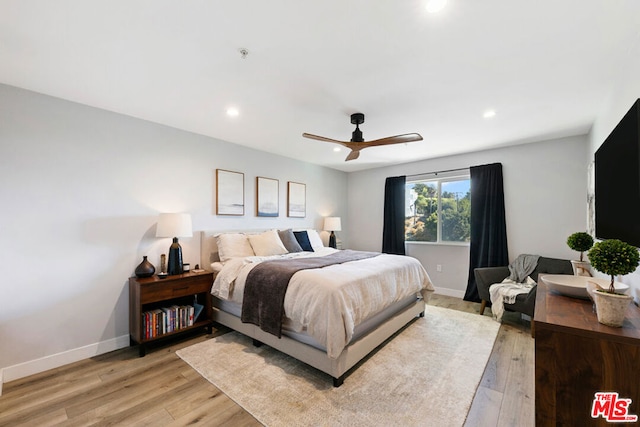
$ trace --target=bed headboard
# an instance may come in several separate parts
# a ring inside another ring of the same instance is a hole
[[[206,269],[210,269],[209,265],[213,262],[219,261],[218,251],[216,243],[214,236],[217,232],[211,231],[201,231],[200,234],[200,268]]]

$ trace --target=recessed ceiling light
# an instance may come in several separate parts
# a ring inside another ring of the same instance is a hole
[[[426,5],[426,9],[428,13],[436,13],[442,10],[446,6],[447,2],[447,0],[427,0]]]
[[[488,110],[483,113],[483,117],[486,119],[491,118],[493,118],[496,114],[495,110]]]
[[[226,114],[231,117],[237,117],[239,114],[239,110],[235,107],[230,107],[226,109]]]
[[[341,150],[341,148],[339,147],[334,147],[333,150],[335,152],[340,152]]]

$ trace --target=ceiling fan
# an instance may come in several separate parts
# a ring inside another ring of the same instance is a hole
[[[328,142],[336,143],[342,145],[351,150],[345,161],[353,160],[358,158],[361,150],[369,147],[411,142],[423,140],[422,136],[417,133],[412,133],[393,136],[370,141],[364,141],[362,132],[359,128],[360,124],[364,123],[364,113],[355,113],[351,115],[351,123],[356,125],[356,129],[353,131],[351,140],[349,142],[336,140],[329,138],[315,135],[307,133],[303,133],[303,137]]]

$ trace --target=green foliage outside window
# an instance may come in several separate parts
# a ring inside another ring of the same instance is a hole
[[[410,241],[438,242],[438,181],[429,181],[410,184],[407,191],[414,191],[413,203],[407,208],[408,214],[405,221],[405,240]],[[470,191],[465,193],[446,191],[447,184],[458,183],[454,182],[442,182],[441,187],[442,192],[440,198],[441,241],[454,242],[470,242]],[[468,183],[468,179],[464,180]]]

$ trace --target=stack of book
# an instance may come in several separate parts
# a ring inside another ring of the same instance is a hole
[[[196,307],[192,305],[172,306],[160,308],[143,312],[142,314],[143,320],[143,339],[150,339],[188,327],[193,325],[196,318],[200,311],[202,306]]]

